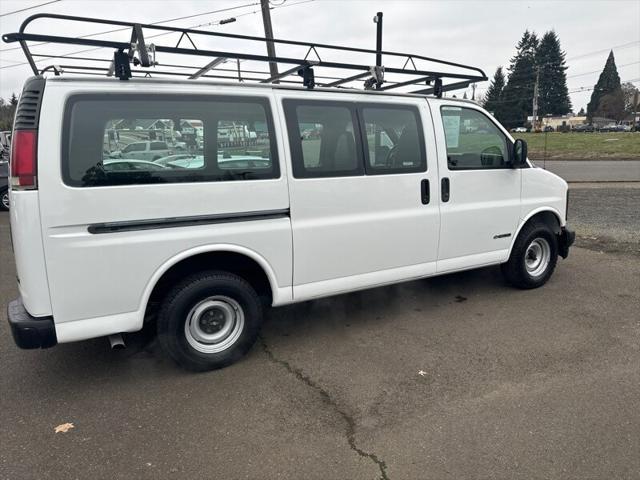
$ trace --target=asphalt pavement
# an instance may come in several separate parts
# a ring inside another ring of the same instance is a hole
[[[570,184],[570,202],[568,216],[569,222],[578,234],[577,245],[593,249],[597,251],[628,253],[640,255],[640,182],[628,182],[613,186],[609,183],[590,184],[584,183]]]
[[[640,181],[640,160],[533,160],[536,165],[547,169],[563,178],[569,182],[633,182]],[[640,141],[638,147],[640,150]]]
[[[569,260],[560,261],[552,280],[540,290],[520,291],[505,286],[498,269],[493,267],[274,309],[268,316],[260,342],[242,362],[223,370],[202,374],[185,373],[159,354],[156,344],[143,335],[130,336],[127,350],[112,352],[104,338],[37,351],[21,351],[13,344],[4,315],[0,313],[0,418],[1,424],[0,479],[175,479],[208,478],[243,479],[579,479],[640,478],[640,260],[623,248],[604,254],[598,245],[572,249]],[[574,219],[602,203],[612,209],[631,209],[638,190],[619,194],[592,188],[571,196]],[[0,305],[17,295],[6,213],[0,213]],[[74,423],[68,433],[53,433],[56,425]],[[612,244],[618,241],[618,231],[610,228]]]

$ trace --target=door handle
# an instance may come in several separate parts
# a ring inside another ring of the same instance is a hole
[[[421,182],[421,198],[422,204],[426,205],[429,204],[430,200],[430,189],[429,180],[424,178]]]
[[[450,198],[450,183],[449,178],[445,177],[441,179],[441,196],[442,202],[448,202]]]

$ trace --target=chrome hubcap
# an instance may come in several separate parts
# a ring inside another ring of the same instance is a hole
[[[244,329],[244,313],[242,308],[234,299],[224,296],[213,296],[205,299],[196,304],[190,311],[185,322],[185,336],[188,342],[193,348],[202,353],[219,353],[231,347],[238,339]]]
[[[2,194],[2,199],[1,197],[2,204],[4,207],[8,209],[10,205],[9,202],[9,194],[10,193],[6,192]]]
[[[543,238],[536,238],[531,242],[526,251],[525,258],[525,264],[527,271],[531,276],[536,277],[540,276],[544,274],[550,261],[551,253],[551,249],[547,240]]]

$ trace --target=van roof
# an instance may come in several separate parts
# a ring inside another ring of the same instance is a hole
[[[240,88],[252,88],[268,90],[276,90],[306,92],[313,95],[308,89],[302,86],[292,85],[264,84],[251,83],[251,84],[206,80],[195,82],[187,80],[159,78],[133,78],[126,82],[121,82],[113,78],[100,78],[89,76],[85,77],[81,76],[70,77],[54,76],[47,78],[47,82],[77,84],[75,83],[103,84],[112,86],[134,84],[149,86],[149,84],[164,85],[176,85],[194,87],[202,87],[211,86],[227,88],[233,90]],[[406,92],[390,92],[371,90],[362,90],[354,88],[338,87],[327,88],[323,87],[315,87],[313,92],[323,92],[353,94],[375,97],[383,96],[388,97],[429,98],[437,98],[433,95],[421,94]],[[453,101],[461,103],[478,105],[474,100],[452,97],[446,97],[446,101]]]
[[[295,85],[313,89],[317,87],[344,87],[360,81],[366,91],[380,93],[390,90],[400,91],[420,86],[419,90],[404,93],[441,96],[444,92],[465,88],[473,83],[487,80],[485,73],[477,67],[411,53],[404,53],[382,50],[381,12],[378,16],[379,24],[376,50],[345,46],[251,36],[105,19],[43,13],[33,15],[25,20],[17,33],[4,34],[2,38],[5,43],[19,42],[35,75],[52,72],[56,75],[78,74],[116,77],[124,81],[138,76],[180,77],[192,80],[213,78],[227,82]],[[121,27],[109,32],[131,29],[130,42],[82,37],[73,37],[24,32],[33,21],[44,18],[49,20]],[[112,59],[103,56],[87,57],[74,54],[45,55],[31,52],[28,45],[30,41],[46,42],[54,45],[80,45],[95,47],[85,51],[108,51]],[[198,49],[194,39],[199,41],[204,37],[210,40],[222,38],[245,42],[237,51]],[[261,49],[276,44],[289,51],[296,47],[304,47],[307,55],[291,56],[261,55],[249,53],[256,50],[256,41]],[[145,43],[145,31],[161,31],[152,37],[180,32],[180,39],[176,46],[149,44]],[[35,64],[45,58],[79,62],[72,64],[60,65],[54,64],[41,69]],[[245,68],[241,62],[252,62],[270,66],[268,71]],[[234,68],[219,67],[223,63],[234,60]],[[196,63],[184,64],[185,60],[195,58]],[[191,43],[190,47],[180,46],[183,40]],[[375,55],[376,63],[372,66],[371,61]],[[390,63],[383,66],[382,58]],[[353,58],[357,63],[346,63]]]

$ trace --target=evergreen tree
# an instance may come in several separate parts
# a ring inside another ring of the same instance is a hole
[[[640,103],[640,92],[638,88],[634,86],[632,82],[625,82],[621,86],[623,92],[625,107],[625,112],[631,113],[637,111],[638,107],[636,104],[636,102]]]
[[[503,91],[502,101],[504,108],[501,121],[508,128],[524,125],[527,120],[527,116],[531,113],[536,71],[536,54],[538,43],[536,33],[526,30],[517,45],[516,55],[510,61],[508,81]]]
[[[566,79],[566,74],[565,53],[561,49],[560,42],[555,32],[552,30],[545,33],[540,42],[536,54],[536,63],[538,67],[539,75],[538,115],[543,116],[548,114],[555,115],[563,115],[571,112],[571,102],[569,97]]]
[[[484,108],[493,114],[496,119],[503,123],[503,119],[504,107],[502,103],[503,93],[505,85],[505,76],[502,68],[500,65],[495,72],[493,78],[482,103]]]
[[[0,98],[0,131],[8,130],[12,130],[13,119],[15,111],[15,105],[11,103],[11,100],[8,104],[4,99]]]
[[[17,105],[18,101],[18,99],[15,93],[12,93],[10,99],[10,104],[13,108],[14,107]]]
[[[624,96],[622,92],[620,80],[612,50],[609,55],[603,70],[596,84],[592,93],[591,99],[587,106],[587,115],[590,121],[595,116],[600,116],[608,118],[617,119],[621,118],[624,112]]]
[[[585,109],[584,111],[584,107],[582,107],[578,113],[578,116],[585,116],[586,114]]]

